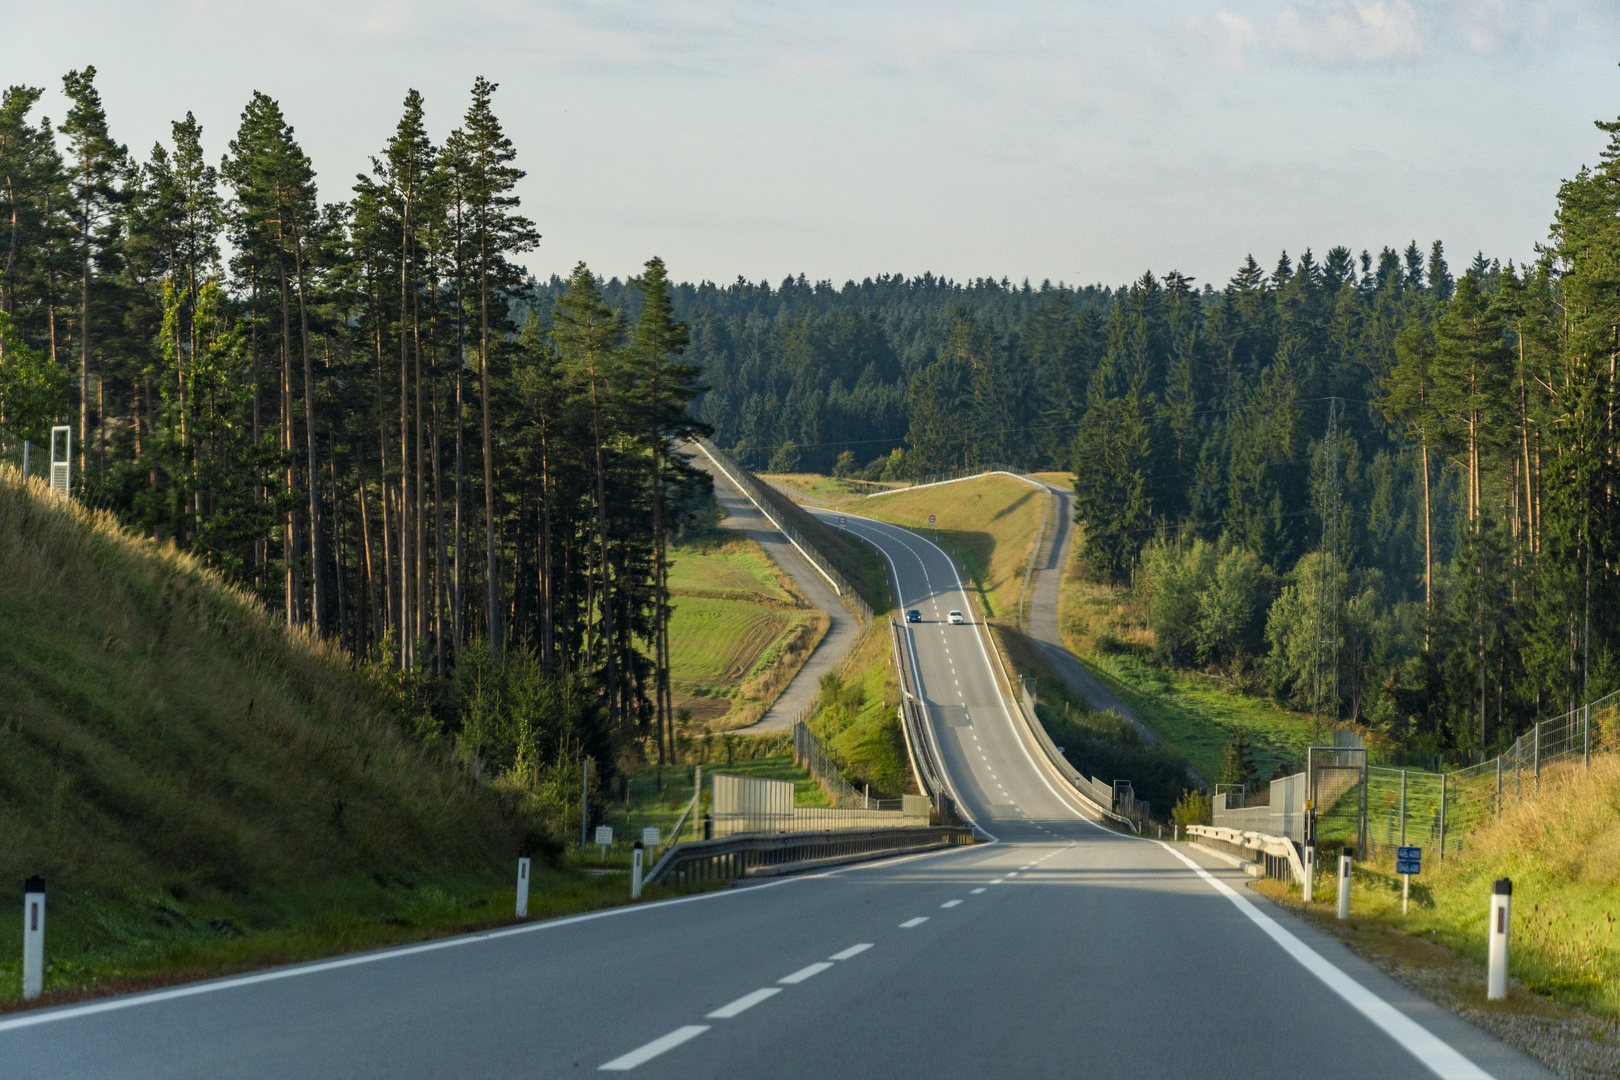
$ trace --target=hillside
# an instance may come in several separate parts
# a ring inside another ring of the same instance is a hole
[[[336,654],[281,626],[194,559],[133,536],[106,516],[50,494],[39,479],[24,486],[15,470],[0,471],[0,881],[44,874],[50,889],[49,991],[100,979],[235,966],[372,943],[382,935],[467,920],[503,886],[522,838],[492,795],[403,738]],[[0,920],[1,999],[15,996],[21,928]]]

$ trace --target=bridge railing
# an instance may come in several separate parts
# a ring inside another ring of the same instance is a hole
[[[686,886],[751,877],[771,876],[861,859],[903,854],[974,842],[972,829],[955,826],[922,826],[918,827],[786,833],[772,835],[740,834],[718,839],[682,842],[669,848],[648,874],[647,883]]]

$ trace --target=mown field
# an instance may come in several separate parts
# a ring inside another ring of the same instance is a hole
[[[827,615],[809,604],[756,543],[746,537],[731,534],[674,547],[670,579],[672,593],[671,660],[677,707],[689,710],[696,724],[718,730],[753,724],[798,671],[827,631]]]

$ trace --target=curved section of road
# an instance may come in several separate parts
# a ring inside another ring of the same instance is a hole
[[[699,451],[688,452],[691,463],[712,475],[716,499],[728,515],[721,527],[743,533],[755,541],[782,570],[787,573],[809,601],[828,615],[830,622],[826,635],[764,716],[756,724],[734,730],[751,733],[787,730],[818,693],[821,675],[833,669],[860,637],[861,625],[824,578],[794,548],[780,531]]]
[[[1073,492],[1035,477],[1056,500],[1055,523],[1043,542],[1044,550],[1039,553],[1030,585],[1027,630],[1055,672],[1073,692],[1081,696],[1096,710],[1113,712],[1130,722],[1148,743],[1158,743],[1159,737],[1140,717],[1089,671],[1081,661],[1063,644],[1060,631],[1059,606],[1063,573],[1069,562],[1073,538]]]
[[[903,604],[925,612],[910,641],[934,736],[963,805],[998,842],[490,932],[77,1007],[0,1017],[0,1061],[7,1080],[102,1076],[136,1080],[289,1080],[308,1077],[512,1080],[626,1071],[653,1078],[735,1077],[926,1076],[942,1080],[1106,1074],[1292,1080],[1303,1071],[1398,1080],[1439,1075],[1450,1080],[1548,1080],[1553,1074],[1388,979],[1332,941],[1243,889],[1244,878],[1196,852],[1109,832],[1086,818],[1043,774],[999,691],[980,626],[945,623],[948,610],[972,611],[945,553],[903,528],[850,519],[892,561]]]

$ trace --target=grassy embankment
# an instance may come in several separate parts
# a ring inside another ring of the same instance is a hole
[[[680,545],[673,550],[670,583],[672,593],[671,658],[676,707],[688,709],[698,724],[716,731],[754,724],[797,673],[825,635],[829,624],[826,614],[809,603],[793,583],[751,539],[734,533]]]
[[[1426,851],[1422,876],[1413,880],[1410,914],[1401,916],[1401,881],[1390,866],[1356,866],[1353,876],[1351,925],[1344,929],[1351,943],[1371,954],[1409,963],[1448,967],[1426,949],[1437,943],[1480,966],[1486,957],[1487,904],[1493,881],[1506,876],[1514,882],[1511,974],[1528,990],[1563,1004],[1589,1009],[1609,1020],[1620,1018],[1620,936],[1615,933],[1614,884],[1620,873],[1620,754],[1595,756],[1591,770],[1571,768],[1544,776],[1542,790],[1505,804],[1500,818],[1469,834],[1465,850],[1438,862]],[[1505,1004],[1485,1005],[1483,973],[1471,964],[1456,974],[1455,978],[1438,978],[1436,991],[1469,1008],[1554,1014],[1518,992]],[[1306,912],[1328,923],[1337,898],[1330,875],[1317,883],[1317,900]],[[1298,909],[1303,909],[1299,888],[1267,881],[1255,887]]]
[[[911,773],[897,716],[900,689],[892,666],[887,621],[893,607],[887,580],[887,566],[878,551],[848,534],[824,525],[774,488],[777,506],[795,526],[807,532],[817,547],[848,580],[855,582],[863,598],[877,615],[852,650],[840,678],[823,677],[819,704],[807,723],[838,762],[846,778],[857,788],[869,787],[873,798],[893,798],[919,790]],[[823,480],[830,495],[848,489],[838,481],[811,476],[810,481]],[[818,486],[814,483],[787,483],[797,492]],[[785,478],[772,476],[761,480],[781,482]],[[789,479],[803,481],[808,478],[796,475]]]
[[[11,469],[0,469],[0,848],[0,880],[18,887],[26,874],[46,877],[50,903],[45,1004],[418,939],[511,921],[514,857],[526,839],[525,826],[492,791],[469,780],[463,770],[405,738],[336,651],[284,627],[193,559],[124,532],[108,517],[51,495],[38,479],[25,488]],[[558,866],[536,865],[530,913],[537,917],[622,903],[622,889]],[[21,926],[0,919],[0,1010],[19,1005]]]

